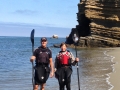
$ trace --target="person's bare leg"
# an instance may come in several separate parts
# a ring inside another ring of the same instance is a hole
[[[35,85],[34,88],[34,90],[38,90],[39,85]]]
[[[44,89],[45,87],[45,83],[41,85],[41,89],[39,90],[46,90]]]

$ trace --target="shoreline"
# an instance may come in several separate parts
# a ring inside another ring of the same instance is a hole
[[[109,76],[107,79],[108,84],[111,86],[113,86],[108,90],[119,90],[119,86],[120,88],[119,84],[120,78],[119,79],[120,74],[119,70],[120,72],[120,63],[119,56],[120,48],[109,48],[113,50],[111,50],[106,52],[106,55],[111,57],[112,58],[111,61],[116,64],[111,65],[113,69],[113,71],[107,75]]]

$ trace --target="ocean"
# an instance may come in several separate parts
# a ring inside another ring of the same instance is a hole
[[[32,49],[31,42],[29,37],[15,37],[1,36],[0,39],[0,90],[32,90],[32,66],[30,60],[29,61],[31,54],[32,56]],[[80,58],[79,65],[79,66],[80,86],[81,90],[110,90],[111,86],[108,80],[109,78],[109,73],[113,72],[113,67],[111,66],[115,63],[112,62],[112,57],[108,55],[106,55],[107,49],[95,48],[82,48],[77,50],[78,52],[78,57]],[[58,44],[62,42],[65,42],[66,39],[64,38],[60,38],[56,39],[48,38],[48,47],[52,50],[53,62],[55,58],[60,49],[61,48],[55,48],[54,49],[53,44]],[[57,79],[53,78],[49,78],[46,84],[45,90],[59,90],[59,87]],[[71,78],[71,86],[72,90],[78,90],[77,69],[75,65],[73,68],[73,72]],[[35,48],[37,48],[40,44],[40,39],[39,37],[35,37]],[[74,55],[75,57],[75,52],[74,48],[68,48]]]

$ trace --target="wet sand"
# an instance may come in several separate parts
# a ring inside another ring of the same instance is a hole
[[[113,50],[111,50],[111,51],[106,54],[108,54],[112,56],[113,56],[113,62],[115,62],[115,64],[113,66],[114,70],[113,73],[109,74],[110,76],[110,77],[109,81],[112,86],[114,86],[109,90],[119,90],[120,86],[120,48],[113,48]]]

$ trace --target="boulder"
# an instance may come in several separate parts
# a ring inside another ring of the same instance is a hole
[[[54,38],[58,38],[58,35],[55,35],[55,34],[51,37]]]

